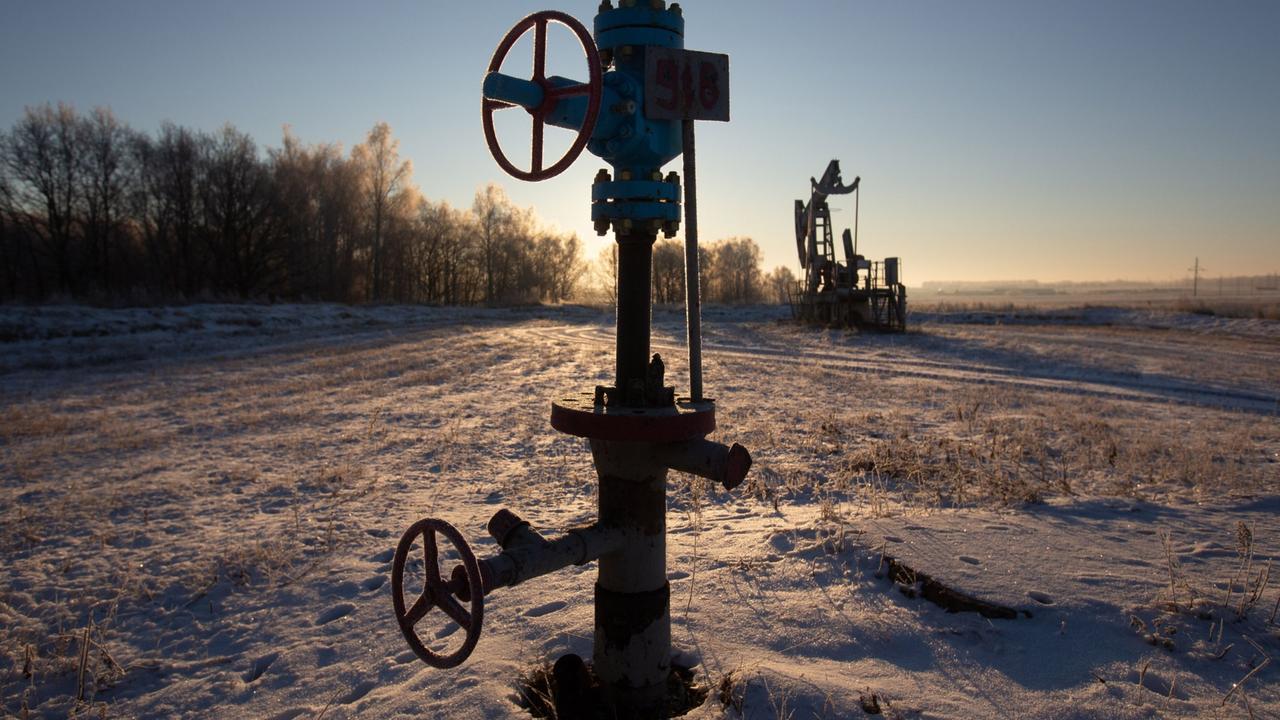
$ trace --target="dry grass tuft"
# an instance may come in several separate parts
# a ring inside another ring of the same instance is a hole
[[[39,402],[7,406],[0,414],[0,441],[6,443],[35,438],[55,437],[66,433],[73,424],[67,416],[55,412],[45,404]]]

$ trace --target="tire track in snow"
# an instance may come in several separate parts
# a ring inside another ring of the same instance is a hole
[[[890,360],[857,358],[841,353],[769,346],[749,346],[704,340],[703,351],[720,357],[818,367],[829,370],[985,385],[994,385],[1094,397],[1143,402],[1169,401],[1270,415],[1280,413],[1280,397],[1219,386],[1196,386],[1184,381],[1155,381],[1104,371],[1091,371],[1088,375],[1016,369],[968,362],[953,362],[900,355]],[[615,339],[611,328],[600,326],[560,325],[514,329],[514,333],[525,333],[544,340],[590,345],[612,345]],[[669,352],[686,352],[685,344],[654,338],[651,349]]]

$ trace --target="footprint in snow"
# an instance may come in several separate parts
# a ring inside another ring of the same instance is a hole
[[[381,539],[389,537],[391,535],[391,531],[383,528],[372,528],[364,530],[370,536]]]
[[[456,622],[450,621],[443,627],[434,633],[434,637],[437,639],[445,639],[459,630],[461,628]]]
[[[970,556],[960,555],[957,559],[965,563],[976,566],[981,564],[981,561],[976,558]]]
[[[252,683],[263,675],[269,667],[279,656],[279,652],[273,652],[256,659],[249,670],[242,676],[245,683]]]
[[[356,685],[342,700],[342,704],[349,704],[354,703],[363,698],[376,686],[374,682],[366,680]]]
[[[794,550],[795,544],[792,538],[784,533],[776,533],[769,538],[768,545],[779,553],[786,553]]]
[[[386,575],[377,575],[367,579],[360,583],[360,587],[367,592],[371,592],[380,589],[386,582]]]
[[[348,599],[356,596],[360,590],[360,586],[353,582],[349,581],[345,581],[335,585],[329,586],[328,593],[333,596]]]
[[[540,617],[562,609],[567,607],[567,603],[563,601],[553,601],[525,610],[523,615],[527,617]]]
[[[369,559],[370,561],[380,563],[388,563],[393,559],[395,552],[395,548],[389,548],[373,555]]]
[[[1028,597],[1037,602],[1044,605],[1054,605],[1054,599],[1049,595],[1045,593],[1032,590],[1027,593]]]
[[[901,543],[904,541],[899,537],[891,535],[886,535],[882,537],[886,542]]]
[[[315,624],[319,626],[324,625],[341,618],[351,613],[356,607],[350,603],[341,603],[321,613],[316,619]]]
[[[672,571],[667,573],[668,580],[681,580],[690,577],[690,573],[685,571]]]
[[[316,664],[318,668],[326,667],[335,664],[341,657],[333,647],[323,646],[317,649],[316,654]]]

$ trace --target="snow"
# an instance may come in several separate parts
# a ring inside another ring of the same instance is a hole
[[[784,308],[709,308],[704,312],[706,386],[718,402],[718,440],[746,444],[756,461],[747,483],[731,495],[673,472],[668,515],[673,642],[712,694],[691,718],[862,717],[868,707],[903,718],[1216,718],[1280,716],[1274,612],[1280,593],[1265,573],[1280,541],[1280,332],[1274,322],[1096,308],[1029,313],[917,313],[912,332],[896,336],[791,326]],[[155,309],[0,308],[0,573],[0,709],[13,715],[139,717],[520,717],[512,698],[518,675],[569,650],[590,657],[594,564],[575,567],[489,595],[478,649],[462,667],[444,672],[420,664],[399,634],[389,596],[390,559],[399,534],[420,516],[442,517],[459,528],[482,558],[496,550],[483,525],[498,508],[510,507],[547,535],[594,520],[594,477],[585,441],[555,433],[547,421],[550,398],[611,379],[612,312],[585,307],[493,309],[316,305],[206,305]],[[921,584],[887,571],[890,559],[970,597],[1019,611],[1011,621],[948,611],[919,596]],[[655,310],[654,344],[678,389],[686,386],[680,312]],[[457,628],[438,624],[441,645],[459,642]]]

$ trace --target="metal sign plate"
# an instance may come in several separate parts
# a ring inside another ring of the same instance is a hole
[[[729,55],[668,48],[650,47],[646,49],[645,88],[645,116],[650,119],[665,120],[683,119],[729,121]]]

